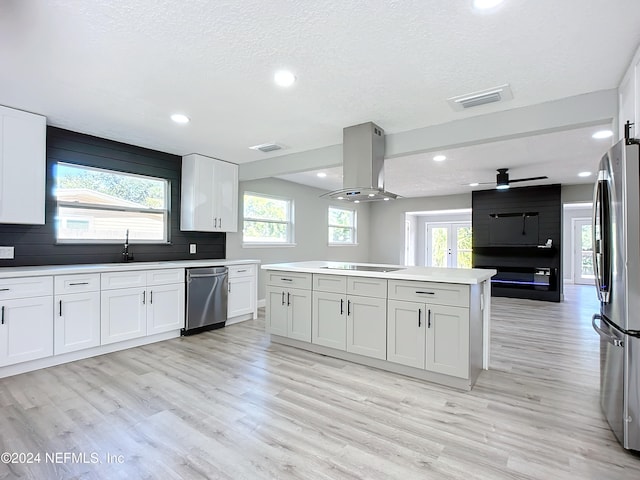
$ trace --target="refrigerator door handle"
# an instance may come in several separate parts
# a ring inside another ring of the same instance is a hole
[[[599,335],[600,337],[604,339],[611,344],[617,347],[624,347],[624,341],[612,335],[607,331],[602,328],[597,322],[603,320],[601,315],[595,313],[592,317],[592,325],[594,329]]]

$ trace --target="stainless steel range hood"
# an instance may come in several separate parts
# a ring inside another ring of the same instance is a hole
[[[396,199],[398,195],[384,191],[384,160],[385,146],[384,131],[372,122],[343,128],[343,189],[326,193],[321,197],[356,202]]]

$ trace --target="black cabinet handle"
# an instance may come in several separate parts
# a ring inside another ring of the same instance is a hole
[[[62,300],[60,300],[59,303],[59,316],[62,317]]]
[[[245,269],[241,269],[243,270],[238,270],[237,273],[242,273],[248,271]]]
[[[420,307],[418,310],[418,326],[420,329],[421,325],[421,318],[422,310]]]
[[[282,281],[292,282],[294,280],[290,278],[281,278],[281,282]]]
[[[143,291],[143,297],[142,304],[145,304],[146,302],[146,291]]]
[[[1,324],[4,325],[5,323],[5,306],[2,306],[1,309]]]
[[[283,290],[282,295],[282,299],[281,304],[284,305],[285,305],[285,293]]]
[[[291,305],[290,304],[290,294],[291,293],[287,292],[287,306]]]
[[[428,328],[431,328],[431,309],[429,309],[428,312]]]
[[[423,291],[415,291],[416,294],[420,294],[435,295],[435,292]]]
[[[351,302],[349,299],[347,302],[347,316],[351,315],[350,314],[350,306]]]
[[[231,290],[231,282],[228,282],[228,291],[230,294]]]
[[[11,289],[7,288],[1,288],[0,291],[8,291]]]
[[[87,285],[90,283],[88,282],[78,282],[74,283],[71,283],[68,285],[72,286],[83,285]]]
[[[341,299],[340,302],[340,315],[343,315],[344,313],[344,299]]]
[[[153,291],[150,291],[150,304],[154,303],[153,302]]]

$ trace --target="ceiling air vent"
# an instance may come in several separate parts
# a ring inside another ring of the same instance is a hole
[[[254,150],[258,150],[264,153],[266,153],[282,149],[285,148],[283,147],[285,146],[274,143],[264,143],[266,144],[262,144],[249,147],[250,149]]]
[[[470,108],[476,107],[481,105],[509,100],[510,100],[514,97],[508,83],[500,86],[489,89],[468,94],[454,97],[447,99],[452,108],[457,111],[461,111]]]

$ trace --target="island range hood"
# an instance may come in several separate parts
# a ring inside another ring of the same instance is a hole
[[[321,197],[356,202],[396,199],[397,195],[384,190],[384,162],[385,146],[384,131],[372,122],[362,124],[349,127],[343,129],[343,189],[326,193]]]

